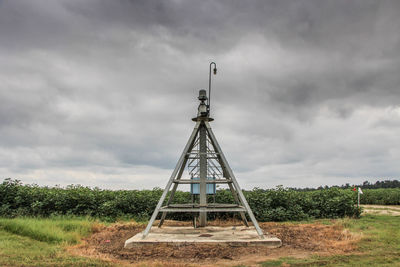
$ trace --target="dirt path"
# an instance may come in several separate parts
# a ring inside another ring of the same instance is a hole
[[[363,206],[363,213],[372,214],[390,215],[395,216],[400,216],[400,206],[398,205],[361,205],[362,208]]]
[[[127,249],[123,249],[124,241],[144,229],[144,225],[131,223],[129,224],[117,224],[101,229],[85,240],[83,244],[69,248],[69,252],[75,255],[94,257],[125,265],[135,266],[228,266],[244,264],[248,266],[255,265],[259,262],[288,256],[300,258],[308,257],[312,254],[320,254],[325,255],[349,253],[355,249],[358,238],[352,235],[339,224],[325,225],[317,223],[311,224],[291,224],[263,223],[259,224],[265,232],[273,234],[279,237],[284,245],[280,248],[274,249],[262,247],[228,247],[217,244],[194,244],[175,247],[168,245],[157,245]],[[166,225],[186,225],[186,223],[170,222]]]

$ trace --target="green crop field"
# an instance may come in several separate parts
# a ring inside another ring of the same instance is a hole
[[[78,186],[69,186],[65,188],[55,187],[40,187],[36,185],[24,185],[15,180],[6,179],[0,186],[0,216],[12,217],[27,216],[71,215],[80,216],[88,216],[100,218],[109,221],[132,218],[138,220],[147,220],[151,215],[162,193],[162,189],[144,190],[120,190],[116,191]],[[274,189],[266,190],[256,188],[250,191],[244,191],[245,196],[256,217],[260,221],[278,221],[301,220],[324,218],[356,217],[360,215],[360,210],[354,206],[356,195],[353,191],[333,188],[302,192],[280,187]],[[218,190],[215,197],[216,203],[233,203],[233,198],[229,190]],[[190,193],[177,191],[173,200],[177,203],[188,203],[191,198]],[[171,218],[180,220],[191,219],[191,215],[175,214]],[[210,214],[210,216],[228,216],[225,214]]]
[[[125,219],[146,220],[150,217],[162,193],[161,189],[157,188],[150,190],[116,190],[116,191],[72,185],[65,188],[57,187],[42,187],[35,185],[25,185],[16,180],[6,179],[0,185],[0,216],[7,217],[30,216],[40,216],[44,217],[57,215],[89,216],[99,218],[106,221],[114,221],[118,219]],[[243,192],[258,221],[278,221],[301,220],[329,218],[358,217],[361,211],[354,205],[357,200],[357,193],[349,189],[343,189],[335,187],[306,191],[299,191],[280,187],[266,190],[257,188]],[[400,205],[400,188],[388,188],[384,189],[364,189],[364,193],[361,198],[361,204],[396,205]],[[233,203],[232,194],[227,190],[217,190],[215,201],[219,203]],[[190,193],[177,191],[173,200],[177,203],[188,203],[191,198]],[[175,214],[172,219],[186,220],[191,219],[191,215]],[[210,214],[212,220],[215,216],[225,218],[228,214]]]

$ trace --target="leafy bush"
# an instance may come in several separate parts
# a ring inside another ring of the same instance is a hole
[[[120,218],[134,218],[138,220],[144,220],[149,218],[154,210],[162,193],[162,189],[158,188],[151,190],[120,190],[116,191],[85,187],[78,185],[70,185],[65,188],[57,187],[40,187],[36,185],[24,185],[18,180],[5,179],[0,186],[0,216],[12,217],[23,216],[39,216],[46,217],[54,215],[70,215],[99,217],[111,221]],[[348,189],[331,188],[311,191],[297,191],[280,187],[268,190],[256,188],[250,191],[244,191],[245,196],[256,217],[259,221],[275,221],[302,220],[312,218],[334,218],[348,216],[359,216],[360,210],[354,206],[356,194]],[[229,190],[218,190],[215,196],[216,203],[235,203]],[[188,203],[191,199],[190,192],[176,191],[173,203]],[[175,213],[169,215],[172,219],[189,220],[193,217],[190,213]],[[381,201],[383,198],[373,198],[372,190],[367,190],[361,200]],[[224,218],[232,216],[229,212],[219,214],[209,213],[210,220],[217,217]],[[390,194],[390,201],[398,201],[400,192],[398,189]],[[209,196],[209,201],[214,201],[213,197]],[[380,197],[384,195],[379,193]]]
[[[383,189],[363,189],[363,193],[360,198],[360,203],[363,204],[367,204],[388,205],[400,205],[400,188],[387,188]]]

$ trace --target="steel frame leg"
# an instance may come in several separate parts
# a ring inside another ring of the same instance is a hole
[[[181,167],[186,155],[189,151],[189,149],[191,145],[194,141],[197,134],[199,130],[200,123],[201,122],[197,121],[192,133],[183,151],[173,172],[169,180],[159,201],[146,228],[143,233],[142,239],[144,239],[148,234],[156,218],[163,203],[176,175],[177,175],[178,171]]]
[[[229,188],[231,192],[236,203],[240,205],[243,205],[240,201],[238,197],[237,193],[231,183],[228,183]],[[226,172],[226,168],[222,162],[222,159],[217,155],[218,156],[218,160],[223,170],[223,177],[226,177],[224,178],[229,179],[229,175]],[[249,227],[249,225],[246,217],[244,211],[240,212],[239,213],[243,222],[246,227]]]
[[[240,200],[244,206],[252,222],[255,227],[258,234],[261,239],[265,238],[261,229],[258,224],[257,220],[256,220],[254,215],[251,210],[250,206],[249,206],[239,185],[234,175],[232,170],[229,165],[216,139],[214,134],[208,121],[205,121],[205,125],[206,125],[209,136],[214,148],[221,158],[223,164],[224,164],[229,176],[232,181],[237,193]]]
[[[172,188],[171,193],[167,202],[167,205],[169,205],[172,201],[174,197],[174,195],[178,186],[177,182],[175,185],[174,183],[173,190]],[[176,179],[180,179],[185,166],[187,161],[187,157],[186,157],[181,167],[177,177]],[[164,222],[165,218],[167,214],[167,212],[162,212],[162,215],[159,223],[158,226],[160,228]]]
[[[231,191],[235,201],[239,204],[242,204],[243,205],[238,198],[237,194],[232,185],[229,183],[228,185]],[[246,227],[249,227],[249,225],[245,215],[243,211],[239,212],[239,213],[243,222]]]
[[[188,160],[188,156],[186,152],[186,155],[180,169],[178,174],[176,178],[177,180],[181,179],[181,177],[185,168],[186,164]],[[172,201],[174,197],[174,195],[177,189],[178,185],[179,184],[175,183],[172,190],[168,200],[167,205],[169,205]],[[159,228],[163,225],[167,212],[162,212],[162,216],[158,225]],[[194,138],[188,150],[189,151],[191,151],[193,148],[196,138]]]

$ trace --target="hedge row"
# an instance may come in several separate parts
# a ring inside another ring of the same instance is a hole
[[[113,220],[123,217],[149,219],[162,193],[161,189],[157,188],[150,190],[120,190],[116,191],[72,185],[65,188],[57,187],[42,187],[35,185],[23,185],[17,180],[6,179],[0,186],[0,216],[14,217],[19,216],[40,216],[63,215],[91,216]],[[350,190],[345,190],[334,188],[304,192],[295,191],[281,187],[275,189],[265,190],[256,188],[250,191],[245,191],[244,194],[256,217],[260,221],[275,221],[302,220],[312,218],[335,218],[347,216],[359,216],[360,212],[355,206],[356,194]],[[233,199],[229,190],[218,190],[215,199],[216,203],[233,203]],[[175,203],[186,203],[190,201],[191,197],[190,193],[178,191],[175,195]],[[179,213],[172,215],[174,219],[190,219],[192,215]],[[232,216],[227,214],[210,214],[211,218],[218,216]],[[214,201],[212,197],[208,201]]]
[[[383,188],[381,189],[363,189],[363,193],[360,198],[360,203],[363,204],[389,205],[400,205],[400,188]]]

